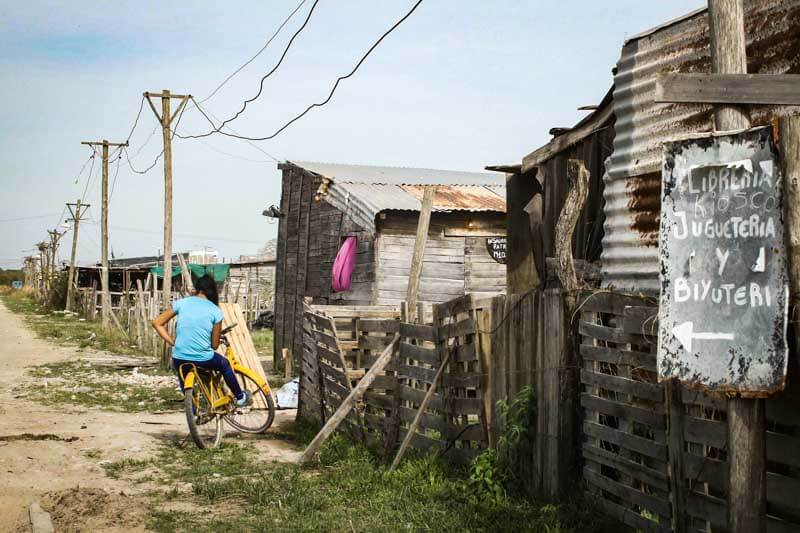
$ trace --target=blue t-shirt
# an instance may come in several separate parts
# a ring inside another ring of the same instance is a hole
[[[204,361],[209,360],[215,355],[211,345],[211,336],[214,325],[221,322],[224,318],[221,310],[209,300],[200,297],[192,296],[173,302],[172,308],[178,317],[177,321],[175,345],[173,351],[173,357],[178,359],[196,361]]]

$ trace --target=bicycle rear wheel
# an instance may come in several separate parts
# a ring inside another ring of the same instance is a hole
[[[221,442],[223,435],[223,427],[221,415],[211,412],[211,402],[198,382],[194,387],[185,389],[184,398],[184,407],[190,434],[197,447],[203,449],[217,447]]]
[[[266,394],[249,376],[237,372],[237,377],[243,388],[251,391],[253,395],[252,403],[248,406],[244,407],[238,407],[232,412],[224,416],[225,420],[235,429],[242,432],[247,433],[257,434],[265,432],[273,423],[275,414],[275,405],[271,394]]]

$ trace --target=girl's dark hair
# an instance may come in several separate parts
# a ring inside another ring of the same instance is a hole
[[[206,273],[205,275],[197,279],[194,283],[196,293],[203,293],[207,299],[216,305],[219,305],[219,297],[216,283],[212,275]]]

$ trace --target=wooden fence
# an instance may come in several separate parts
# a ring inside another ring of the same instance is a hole
[[[504,300],[478,299],[468,295],[419,311],[416,316],[431,317],[423,323],[407,323],[396,309],[391,312],[374,307],[342,308],[335,306],[307,308],[306,313],[299,416],[308,416],[323,421],[338,407],[353,385],[364,373],[397,332],[401,335],[395,358],[368,390],[361,404],[343,426],[354,435],[388,450],[394,449],[407,433],[426,393],[434,383],[438,371],[444,364],[440,382],[411,440],[412,446],[424,450],[434,450],[452,462],[462,464],[468,462],[488,447],[495,400],[507,391],[506,381],[498,378],[496,386],[492,381],[490,365],[492,350],[492,307],[503,310]],[[346,332],[342,328],[342,322],[353,322]]]
[[[577,327],[580,339],[583,422],[581,447],[584,464],[581,474],[589,494],[595,497],[609,514],[628,525],[646,531],[726,531],[727,445],[726,402],[680,386],[673,382],[657,383],[656,367],[657,306],[646,299],[604,292],[586,296],[581,305]],[[796,495],[800,487],[800,414],[794,387],[790,384],[786,392],[766,401],[768,421],[767,446],[767,470],[768,532],[800,531],[800,500]]]

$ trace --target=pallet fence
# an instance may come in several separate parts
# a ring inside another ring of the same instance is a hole
[[[581,305],[578,326],[580,341],[583,424],[582,454],[584,461],[582,476],[587,490],[611,516],[632,527],[647,531],[726,531],[727,514],[726,497],[728,476],[726,406],[725,399],[709,396],[698,390],[690,390],[674,382],[658,383],[656,369],[657,306],[652,300],[607,292],[599,292],[585,297]],[[795,496],[800,488],[800,413],[797,408],[797,387],[790,382],[785,392],[766,401],[768,422],[767,443],[767,468],[768,532],[800,531],[800,500]]]

